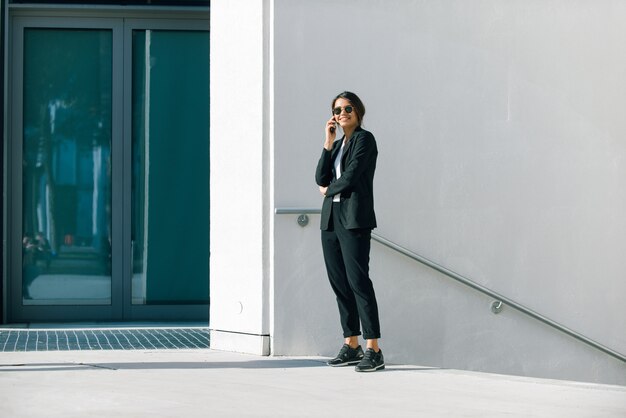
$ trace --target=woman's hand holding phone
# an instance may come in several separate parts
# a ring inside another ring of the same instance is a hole
[[[333,115],[327,122],[326,127],[326,137],[325,141],[324,146],[325,149],[330,150],[332,149],[332,145],[336,137],[336,122]]]

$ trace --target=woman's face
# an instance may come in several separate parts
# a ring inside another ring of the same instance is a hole
[[[335,101],[333,109],[341,108],[341,113],[338,115],[334,115],[335,119],[342,128],[343,129],[354,130],[359,124],[357,115],[356,110],[348,99],[340,98]],[[346,112],[345,107],[350,106],[353,108],[351,113]]]

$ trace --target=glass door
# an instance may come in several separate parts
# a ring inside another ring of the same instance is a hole
[[[208,20],[188,21],[17,17],[13,20],[10,232],[10,321],[56,321],[208,318],[208,128],[208,44]]]
[[[129,243],[131,279],[126,293],[132,316],[147,317],[177,317],[182,311],[181,307],[198,317],[208,317],[209,287],[209,41],[208,22],[185,23],[184,30],[178,30],[169,22],[142,20],[129,20],[125,22],[126,52],[126,79],[131,80],[132,87],[125,97],[132,116],[125,128],[129,141],[130,189],[126,191],[131,215]]]
[[[115,183],[120,181],[117,161],[121,152],[121,114],[115,111],[114,103],[122,100],[122,85],[113,73],[121,64],[116,50],[122,46],[122,22],[118,20],[94,19],[75,19],[69,20],[15,17],[12,22],[11,121],[11,166],[9,226],[10,258],[10,321],[44,321],[92,319],[120,319],[122,315],[122,285],[120,281],[122,265],[116,250],[121,244],[120,216],[113,208],[121,203],[121,193],[116,191]]]
[[[25,28],[24,33],[24,93],[22,177],[23,208],[22,234],[22,299],[24,304],[59,304],[110,305],[112,296],[111,269],[111,159],[112,137],[111,90],[112,30],[88,30]]]

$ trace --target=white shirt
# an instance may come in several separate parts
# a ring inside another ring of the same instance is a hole
[[[345,140],[342,144],[340,149],[334,161],[334,166],[336,174],[336,178],[339,179],[341,176],[341,162],[343,154],[344,147],[345,145]],[[337,194],[333,197],[333,202],[340,202],[341,193]]]

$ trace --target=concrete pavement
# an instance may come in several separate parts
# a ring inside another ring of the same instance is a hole
[[[355,373],[352,367],[332,368],[326,366],[322,358],[261,357],[204,349],[166,350],[11,352],[0,353],[0,417],[191,417],[200,416],[223,417],[341,417],[366,414],[383,417],[621,417],[626,417],[626,387],[518,377],[453,370],[434,369],[410,365],[388,365],[386,370],[373,373]]]

